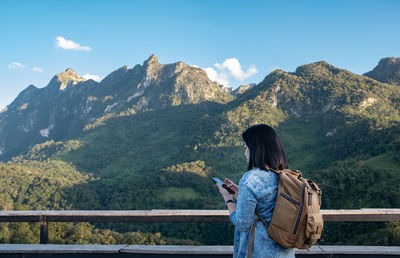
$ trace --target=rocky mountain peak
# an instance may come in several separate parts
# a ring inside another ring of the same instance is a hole
[[[182,70],[182,69],[187,67],[187,65],[181,61],[180,61],[176,63],[175,62],[175,66],[177,70]]]
[[[86,79],[78,75],[72,68],[69,68],[64,71],[64,72],[59,73],[54,77],[57,78],[58,83],[59,81],[60,83],[61,81],[60,90],[64,90],[67,86],[69,83],[76,84],[80,82],[85,81]]]
[[[155,65],[154,64],[156,65],[159,64],[157,56],[154,54],[152,54],[145,62],[144,60],[143,66],[146,67],[151,65]]]
[[[63,72],[59,73],[56,75],[61,81],[68,80],[75,80],[81,78],[72,68],[68,68]]]
[[[155,54],[152,54],[143,64],[144,74],[145,74],[143,78],[144,78],[144,83],[145,85],[149,85],[149,80],[153,80],[157,77],[158,77],[160,72],[165,65],[159,63],[158,60],[158,59]]]
[[[376,67],[371,71],[364,74],[364,76],[366,76],[381,82],[387,83],[391,83],[400,85],[400,58],[395,58],[391,57],[389,58],[385,58],[381,59]]]

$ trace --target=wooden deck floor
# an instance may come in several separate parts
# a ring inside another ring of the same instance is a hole
[[[0,247],[0,257],[20,258],[41,257],[53,258],[54,257],[70,258],[83,257],[124,257],[167,258],[176,257],[180,258],[189,257],[195,257],[199,258],[208,257],[232,257],[233,250],[233,246],[169,246],[165,245],[161,246],[135,245],[45,245],[23,244],[2,244]],[[296,257],[368,257],[372,258],[383,257],[400,257],[400,247],[364,246],[321,246],[321,248],[314,246],[310,251],[306,250],[296,250]]]

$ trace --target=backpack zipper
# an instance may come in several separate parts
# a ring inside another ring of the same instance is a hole
[[[306,184],[307,183],[303,182],[302,189],[302,198],[301,200],[299,212],[297,217],[295,226],[293,232],[293,234],[297,234],[296,233],[298,226],[302,213],[302,211],[304,203],[304,192]]]
[[[299,205],[300,203],[294,200],[288,196],[283,193],[280,193],[281,196],[293,203]]]

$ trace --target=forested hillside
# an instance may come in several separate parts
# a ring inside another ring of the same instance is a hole
[[[400,206],[400,193],[397,189],[400,177],[400,87],[395,83],[386,83],[320,62],[300,66],[292,73],[276,70],[268,75],[259,84],[243,87],[240,93],[231,94],[218,84],[210,81],[204,71],[181,63],[162,65],[154,55],[142,64],[131,68],[124,67],[112,73],[98,84],[93,81],[80,81],[79,76],[70,70],[58,75],[43,89],[28,87],[0,116],[0,145],[5,163],[0,164],[1,206],[3,210],[20,209],[225,209],[216,187],[207,177],[228,177],[237,182],[247,169],[240,134],[249,126],[259,123],[269,124],[276,129],[283,142],[290,168],[302,170],[305,177],[312,177],[323,188],[323,209],[350,208],[395,208]],[[66,224],[57,224],[50,229],[50,238],[56,243],[78,242],[83,243],[155,243],[232,244],[233,235],[232,226],[227,224],[171,224],[96,225],[82,224],[79,228]],[[349,244],[400,245],[400,225],[396,223],[352,223],[327,223],[323,244],[345,243]],[[1,230],[2,242],[37,241],[38,228],[33,225],[3,224]],[[79,231],[88,235],[83,239],[77,238]]]

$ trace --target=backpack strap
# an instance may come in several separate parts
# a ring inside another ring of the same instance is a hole
[[[256,215],[260,218],[257,219],[260,220],[267,228],[268,230],[269,224],[266,222],[265,222],[257,210],[255,210]]]
[[[257,219],[254,223],[252,227],[251,236],[249,243],[248,249],[247,258],[251,258],[252,248],[254,240],[255,231],[256,225],[259,220],[259,218],[257,218]]]
[[[253,224],[251,233],[251,237],[249,242],[247,258],[251,258],[252,249],[254,240],[255,232],[256,225],[258,221],[262,221],[263,224],[268,228],[269,225],[263,219],[257,210],[255,210],[255,212],[258,217],[254,223]]]

